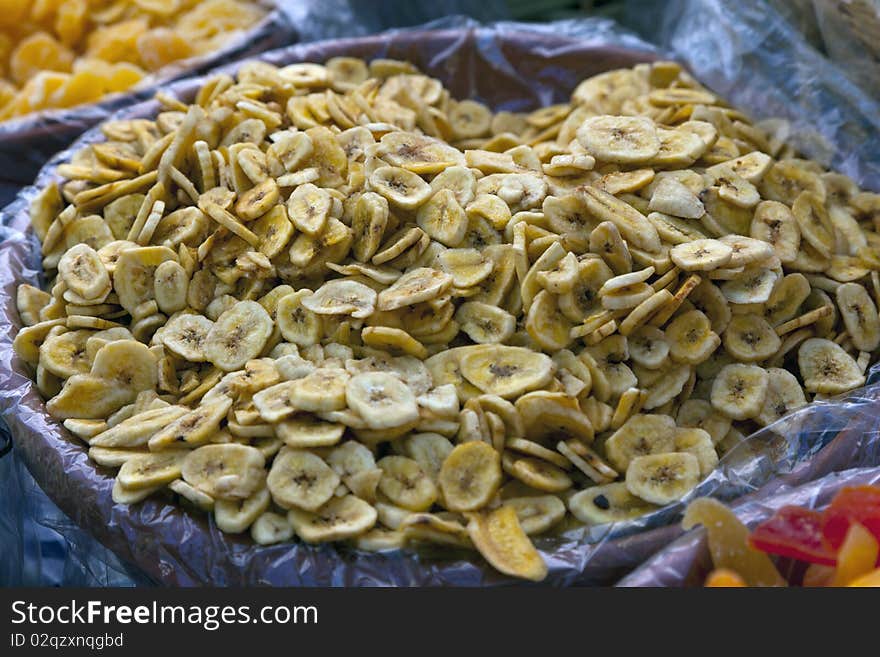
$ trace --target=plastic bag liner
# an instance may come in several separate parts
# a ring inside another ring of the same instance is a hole
[[[253,55],[297,40],[297,34],[285,13],[276,7],[276,3],[269,0],[258,0],[268,13],[251,29],[233,36],[217,51],[175,62],[146,77],[129,91],[112,95],[98,102],[69,108],[42,111],[0,122],[0,181],[8,183],[30,184],[39,170],[51,156],[67,146],[87,129],[102,121],[119,109],[151,98],[161,86],[189,75],[203,73],[221,64]]]
[[[249,538],[223,535],[209,518],[187,512],[156,497],[134,506],[113,505],[111,498],[112,477],[88,460],[84,447],[47,415],[35,388],[11,350],[11,340],[20,323],[15,307],[15,288],[20,281],[38,282],[38,245],[27,227],[27,207],[37,188],[26,188],[4,214],[5,240],[0,247],[0,403],[15,440],[15,450],[39,483],[67,515],[124,560],[136,565],[155,581],[171,585],[248,585],[510,585],[511,580],[491,570],[474,553],[432,554],[407,551],[375,555],[335,545],[310,546],[294,543],[263,547],[254,545]],[[300,45],[266,54],[263,58],[277,65],[301,60],[320,61],[339,55],[406,58],[448,85],[454,96],[478,98],[497,109],[525,110],[566,99],[578,81],[597,72],[657,58],[657,50],[617,31],[608,21],[577,21],[531,30],[515,25],[405,31],[364,38]],[[756,435],[732,451],[693,495],[715,494],[729,499],[768,485],[784,473],[793,486],[860,461],[880,463],[877,434],[871,417],[877,413],[880,386],[871,385],[840,400],[813,405]],[[611,584],[675,538],[675,528],[667,525],[682,511],[679,503],[636,520],[605,527],[581,528],[535,539],[549,566],[548,584]],[[53,158],[39,175],[37,187],[55,179],[54,168],[70,157],[70,150]],[[115,117],[144,117],[156,113],[158,104],[147,102],[125,110]],[[169,91],[183,99],[191,98],[201,80],[177,82]],[[101,138],[98,130],[91,130],[73,148]]]
[[[673,542],[619,582],[618,587],[663,587],[702,586],[712,567],[705,531],[701,528],[696,528]],[[815,481],[792,488],[782,484],[773,495],[747,496],[731,506],[738,518],[751,528],[767,519],[777,510],[784,506],[794,505],[816,509],[820,509],[828,504],[837,492],[846,486],[880,485],[880,467],[856,468],[827,475]],[[783,575],[803,569],[789,560],[782,560],[780,564]]]
[[[808,156],[851,176],[865,186],[880,190],[880,99],[867,87],[863,90],[848,77],[853,62],[842,61],[845,70],[822,56],[808,44],[798,30],[763,0],[626,0],[624,20],[646,38],[666,49],[677,59],[685,62],[698,79],[739,107],[760,118],[779,117],[787,121],[775,123],[775,132]],[[844,33],[830,32],[824,35],[827,49],[852,49],[852,38]],[[862,48],[859,52],[864,66],[877,70],[876,61]]]
[[[134,584],[148,585],[152,582],[135,567],[121,562],[116,555],[93,539],[85,529],[63,514],[45,495],[28,471],[17,452],[13,451],[0,459],[0,498],[4,507],[0,510],[0,543],[3,547],[3,557],[0,561],[0,587],[41,585],[46,586],[130,586]]]

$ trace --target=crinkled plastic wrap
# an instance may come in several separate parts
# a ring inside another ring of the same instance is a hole
[[[285,13],[276,7],[277,3],[270,0],[258,0],[268,13],[250,29],[234,35],[217,51],[173,63],[146,77],[129,91],[111,95],[98,102],[65,109],[46,110],[14,118],[0,123],[0,182],[29,185],[39,170],[51,156],[67,146],[87,129],[102,121],[119,109],[152,97],[161,86],[189,75],[203,73],[221,64],[262,52],[298,40],[297,34]]]
[[[800,31],[763,0],[626,0],[625,20],[645,38],[668,50],[672,56],[686,63],[697,78],[737,106],[760,118],[782,118],[791,123],[775,122],[778,132],[808,156],[847,174],[873,189],[880,189],[880,106],[876,92],[873,96],[846,77],[851,64],[845,60],[841,62],[846,71],[824,57],[805,41]],[[877,64],[866,51],[861,51],[863,65],[877,71]],[[828,0],[828,4],[845,5],[850,3]],[[828,35],[829,39],[847,39]]]
[[[113,552],[96,542],[85,529],[65,515],[49,500],[28,471],[17,452],[13,452],[0,459],[0,543],[3,547],[3,557],[0,561],[0,587],[19,586],[130,586],[134,584],[149,584],[150,580],[136,567],[122,562]]]
[[[823,46],[830,58],[845,69],[850,78],[875,97],[880,96],[880,39],[880,0],[813,0],[818,28],[821,34]]]
[[[793,505],[816,509],[826,506],[844,486],[880,485],[880,467],[865,467],[836,472],[804,485],[793,487],[782,484],[773,495],[746,496],[731,507],[740,520],[751,527],[767,519],[777,510],[784,506]],[[673,542],[619,582],[618,587],[669,587],[702,586],[712,566],[705,533],[702,528],[695,528]]]
[[[17,283],[37,280],[38,245],[27,229],[26,207],[36,188],[27,188],[4,213],[5,240],[0,247],[0,405],[14,437],[16,455],[25,462],[39,484],[70,518],[128,563],[135,564],[154,580],[168,585],[247,585],[510,585],[511,580],[491,570],[475,553],[417,554],[409,551],[381,554],[361,553],[343,546],[310,546],[294,543],[265,547],[255,546],[248,537],[223,535],[209,518],[182,510],[157,497],[130,507],[111,503],[111,477],[87,459],[85,448],[47,416],[35,388],[12,353],[11,340],[19,325],[14,298]],[[509,24],[483,29],[467,22],[452,28],[395,32],[371,37],[301,45],[270,53],[263,58],[278,65],[301,60],[320,61],[338,54],[409,59],[430,75],[440,78],[456,97],[476,97],[497,109],[526,110],[565,99],[580,79],[599,72],[657,58],[658,51],[603,20],[557,23],[537,30]],[[870,385],[841,401],[820,403],[802,411],[752,438],[725,457],[718,470],[693,493],[733,498],[746,493],[772,491],[781,474],[792,486],[858,463],[880,463],[875,422],[880,386]],[[680,503],[633,521],[612,526],[579,529],[535,541],[549,565],[549,585],[611,584],[670,542],[679,531],[671,524],[682,510]],[[192,97],[200,80],[177,82],[169,91],[186,100]],[[41,173],[36,186],[52,181],[54,168],[71,155],[69,151],[57,155]],[[150,116],[158,105],[148,102],[124,110],[119,116]],[[101,137],[94,129],[72,148]]]

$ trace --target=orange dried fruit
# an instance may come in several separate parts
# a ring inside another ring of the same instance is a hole
[[[15,98],[17,91],[13,85],[4,80],[0,80],[0,111]]]
[[[854,587],[880,587],[880,568],[877,569],[850,582],[847,586]]]
[[[35,21],[46,24],[51,24],[51,20],[61,5],[63,5],[66,0],[34,0],[30,9],[30,18]]]
[[[104,78],[99,74],[86,70],[81,70],[71,76],[69,80],[51,96],[52,106],[59,107],[70,107],[99,99],[104,93]]]
[[[41,71],[34,76],[22,89],[20,94],[27,99],[29,105],[32,110],[42,109],[51,106],[50,100],[51,96],[69,80],[71,76],[65,73],[50,71]]]
[[[24,21],[29,10],[30,0],[4,0],[0,14],[0,27],[12,27],[17,25]]]
[[[147,74],[144,70],[133,64],[126,62],[122,62],[113,65],[105,79],[106,83],[106,92],[109,93],[125,91],[138,83]]]
[[[192,39],[208,39],[219,33],[233,31],[256,22],[259,18],[262,12],[255,6],[234,0],[210,0],[201,3],[185,14],[178,20],[177,29]]]
[[[740,575],[729,569],[719,568],[712,571],[708,576],[705,583],[705,587],[713,588],[718,587],[722,588],[735,587],[747,587],[746,583]]]
[[[28,80],[41,70],[70,71],[74,61],[74,53],[46,32],[38,32],[21,41],[12,53],[10,60],[10,68],[13,80],[23,86]]]
[[[846,536],[837,556],[837,565],[834,577],[831,582],[831,586],[844,586],[871,572],[875,568],[880,552],[880,545],[872,533],[857,523],[853,523],[848,530]]]
[[[159,70],[172,62],[220,49],[231,36],[241,34],[264,16],[266,8],[259,3],[239,0],[21,0],[1,0],[0,5],[0,80],[9,83],[0,94],[0,121],[41,109],[70,106],[98,100],[106,94],[125,91],[135,85],[150,71]],[[70,78],[48,76],[30,84],[26,94],[23,88],[41,71],[72,72]]]
[[[137,48],[137,39],[150,28],[147,19],[138,18],[100,27],[90,33],[87,39],[86,55],[110,62],[128,61],[133,62],[139,62],[139,54]]]
[[[172,62],[189,57],[194,53],[193,48],[187,40],[179,33],[168,28],[161,27],[147,31],[137,39],[137,48],[140,59],[146,69],[152,71],[158,70]]]
[[[87,22],[88,10],[88,4],[86,0],[65,0],[58,8],[55,20],[55,32],[62,43],[69,47],[75,47],[84,35]]]
[[[148,13],[154,14],[160,17],[167,18],[177,13],[180,9],[181,4],[180,0],[133,0],[133,4],[140,9]]]
[[[786,582],[767,555],[753,548],[748,544],[749,530],[730,509],[716,500],[709,498],[698,498],[688,505],[682,521],[682,528],[689,529],[701,524],[706,530],[709,549],[714,567],[731,570],[739,574],[749,586],[786,586]]]

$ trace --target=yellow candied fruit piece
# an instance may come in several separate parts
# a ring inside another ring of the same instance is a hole
[[[58,7],[55,22],[55,32],[62,43],[69,47],[75,47],[83,37],[87,25],[88,5],[87,0],[67,0]]]
[[[838,553],[836,570],[831,586],[844,586],[858,579],[871,573],[875,568],[880,550],[880,545],[874,535],[860,524],[855,523],[850,526],[843,543]]]
[[[142,80],[146,73],[144,70],[134,64],[126,62],[122,62],[113,65],[109,74],[106,78],[106,93],[111,93],[124,91],[132,87]]]
[[[179,18],[176,29],[194,39],[208,39],[220,33],[241,29],[257,21],[263,13],[258,7],[233,0],[209,0],[200,4]]]
[[[14,42],[10,36],[4,32],[0,32],[0,77],[4,78],[8,77],[8,62],[14,47]]]
[[[0,80],[0,113],[14,99],[17,93],[17,90],[14,85],[5,80]]]
[[[32,111],[34,110],[27,105],[27,100],[25,96],[19,92],[12,99],[9,103],[0,110],[0,120],[6,120]]]
[[[141,35],[136,42],[141,61],[147,70],[155,71],[174,61],[187,58],[193,54],[193,48],[187,40],[181,34],[170,29],[162,27],[150,30]]]
[[[139,62],[139,56],[137,48],[137,40],[149,27],[148,21],[142,18],[138,18],[100,27],[91,32],[87,38],[86,57],[97,58],[113,63],[121,61]]]
[[[880,568],[877,569],[850,582],[847,586],[854,587],[880,587]]]
[[[2,11],[0,11],[0,27],[11,27],[23,22],[28,14],[31,0],[3,0],[2,7]]]
[[[30,10],[30,18],[37,22],[44,23],[48,28],[51,24],[52,18],[56,13],[60,6],[64,5],[65,0],[33,0]]]
[[[83,72],[90,73],[101,78],[103,93],[112,93],[126,90],[136,84],[145,76],[146,72],[136,65],[127,62],[111,63],[98,59],[82,59],[77,60],[73,68],[74,75]]]
[[[96,101],[104,95],[105,81],[104,77],[94,72],[86,70],[80,70],[71,76],[69,80],[52,95],[51,100],[52,107],[70,107],[84,103]]]
[[[130,17],[131,6],[128,0],[102,0],[103,6],[97,7],[93,5],[89,15],[91,22],[98,25],[108,25]]]
[[[10,58],[10,67],[13,80],[22,86],[34,75],[42,70],[48,70],[65,72],[70,71],[74,60],[74,53],[45,32],[38,32],[21,41],[15,49]]]
[[[711,588],[747,587],[747,585],[741,576],[733,570],[723,568],[719,568],[712,571],[709,575],[706,580],[705,586]]]
[[[0,120],[50,107],[67,107],[100,99],[104,94],[124,91],[135,85],[150,71],[161,69],[172,62],[217,49],[232,35],[248,29],[266,13],[257,3],[233,0],[3,0],[0,4],[0,79],[9,83],[0,90]],[[45,70],[71,74],[67,76],[36,76]]]
[[[133,0],[134,5],[145,12],[164,18],[169,18],[180,11],[182,3],[178,0]]]
[[[50,100],[51,96],[59,89],[68,82],[71,76],[66,73],[51,71],[40,71],[21,89],[20,94],[26,98],[28,106],[32,111],[51,107]]]

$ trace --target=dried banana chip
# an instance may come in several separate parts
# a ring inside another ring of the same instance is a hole
[[[811,338],[802,343],[798,351],[798,365],[806,389],[811,392],[830,394],[834,394],[846,391],[864,384],[865,377],[852,357],[837,344],[829,340],[817,338]]]
[[[698,428],[677,428],[675,434],[674,443],[675,451],[694,455],[698,460],[701,478],[709,475],[717,465],[719,458],[711,437],[706,431]]]
[[[438,475],[438,484],[443,495],[444,505],[452,511],[475,511],[487,505],[500,487],[502,480],[501,460],[499,454],[487,443],[478,440],[460,444],[453,449],[443,462]]]
[[[634,247],[642,249],[649,253],[657,253],[660,249],[660,240],[657,230],[640,211],[608,193],[592,187],[584,187],[582,191],[581,197],[590,213],[602,221],[609,221],[617,226],[622,236]]]
[[[776,332],[762,316],[750,314],[743,314],[733,316],[722,336],[722,341],[727,352],[736,359],[745,362],[754,362],[763,360],[770,357],[779,349],[781,342]]]
[[[369,177],[369,183],[372,189],[387,199],[389,203],[401,209],[412,210],[422,205],[431,197],[432,191],[427,182],[411,171],[400,167],[384,166],[376,169]]]
[[[375,525],[377,515],[376,510],[366,502],[353,495],[347,495],[343,497],[334,497],[321,507],[311,512],[295,508],[290,510],[287,517],[297,535],[303,540],[309,543],[316,543],[342,540],[364,534]]]
[[[675,420],[665,415],[640,415],[632,416],[624,425],[608,438],[605,444],[605,451],[613,466],[621,473],[626,472],[632,460],[637,457],[652,454],[661,454],[674,451]]]
[[[710,271],[727,265],[732,257],[733,251],[731,247],[716,239],[699,239],[679,244],[670,249],[670,258],[679,268],[685,271]]]
[[[411,511],[425,511],[437,500],[437,488],[432,480],[413,459],[401,456],[387,456],[378,461],[377,465],[383,473],[378,485],[380,491],[394,504]]]
[[[419,415],[415,397],[411,389],[397,377],[387,372],[365,372],[354,376],[348,381],[345,394],[347,405],[361,416],[370,429],[385,429],[405,425],[418,419]]]
[[[272,332],[273,322],[266,310],[258,303],[251,301],[240,301],[221,314],[208,333],[202,346],[206,360],[225,371],[233,371],[239,369],[248,361],[258,356],[265,346]]]
[[[248,498],[262,486],[265,479],[264,458],[260,452],[253,447],[229,443],[231,444],[206,445],[192,451],[184,458],[181,470],[183,479],[189,484],[215,499],[223,499],[240,500]]]
[[[314,313],[322,315],[349,315],[358,320],[367,317],[373,313],[377,298],[376,292],[365,284],[352,280],[339,279],[325,283],[314,294],[304,297],[301,302],[303,307]]]
[[[857,349],[870,352],[876,350],[880,342],[880,320],[876,306],[865,288],[857,283],[846,283],[837,287],[836,300],[840,315],[854,345]]]
[[[510,339],[516,328],[516,317],[504,310],[488,304],[476,301],[469,301],[462,304],[455,313],[455,319],[458,323],[461,331],[465,333],[476,343],[485,344],[502,343]]]
[[[628,164],[634,164],[649,161],[659,153],[660,143],[655,124],[649,119],[642,117],[620,117],[598,116],[586,120],[577,131],[577,139],[584,148],[599,161]]]
[[[632,494],[650,503],[663,505],[681,499],[695,488],[700,480],[700,465],[697,457],[687,452],[672,452],[674,453],[655,454],[637,457],[632,460],[626,472],[626,486]]]
[[[384,311],[393,310],[436,298],[444,293],[451,285],[453,280],[450,275],[432,268],[421,267],[413,270],[402,276],[393,284],[381,292],[377,298],[377,309]]]
[[[746,420],[754,417],[760,412],[767,394],[769,379],[767,371],[761,367],[755,365],[739,364],[733,364],[723,367],[712,383],[711,402],[714,408],[735,420]]]
[[[695,365],[707,359],[712,352],[721,344],[721,338],[712,330],[711,323],[708,317],[697,309],[679,315],[671,321],[665,330],[665,336],[668,342],[668,352],[673,360]]]
[[[768,385],[760,412],[755,417],[756,421],[765,426],[779,420],[787,414],[806,405],[807,401],[802,388],[796,377],[792,373],[780,368],[769,368],[767,372],[768,376]]]
[[[312,418],[302,416],[289,419],[278,424],[273,432],[288,446],[294,448],[306,448],[332,446],[341,441],[345,429],[344,425],[318,421]]]
[[[336,488],[340,482],[339,476],[319,456],[307,451],[285,447],[275,458],[267,477],[266,482],[273,499],[279,506],[289,509],[303,509],[307,511],[315,511],[331,499]]]
[[[547,566],[528,538],[519,521],[515,509],[509,506],[503,506],[491,512],[472,514],[468,526],[468,532],[473,543],[478,550],[495,568],[504,573],[539,582],[547,576]]]
[[[597,525],[622,521],[646,514],[655,508],[651,504],[632,494],[624,482],[589,487],[570,497],[568,501],[568,507],[575,518],[589,525]]]
[[[126,460],[122,465],[117,474],[117,480],[121,486],[130,491],[145,489],[152,489],[169,483],[179,478],[181,474],[181,466],[187,451],[166,452],[155,454],[146,454],[134,456]]]
[[[553,361],[547,356],[524,348],[499,345],[488,345],[466,348],[459,357],[461,376],[487,394],[493,394],[503,398],[511,398],[547,384],[553,374]]]
[[[502,455],[502,467],[506,473],[530,487],[534,489],[551,493],[561,493],[569,489],[574,484],[564,470],[544,460],[530,457],[516,457],[507,452]]]
[[[562,521],[566,512],[566,506],[561,499],[553,495],[545,495],[541,496],[528,496],[513,498],[507,498],[503,504],[513,508],[524,532],[528,535],[541,534],[551,529]]]

